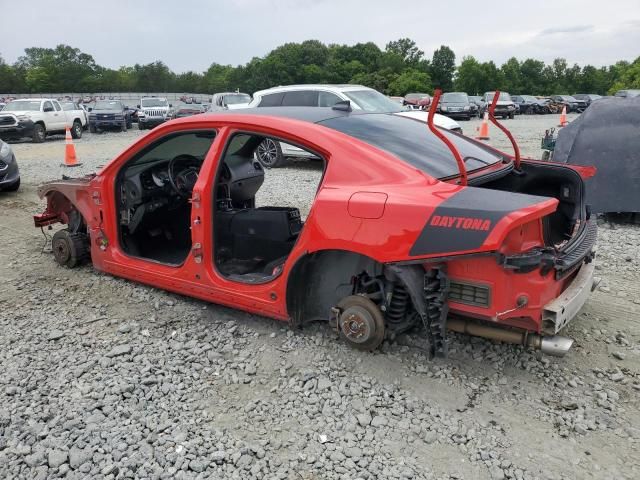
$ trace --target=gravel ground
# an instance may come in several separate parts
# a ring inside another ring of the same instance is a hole
[[[419,331],[402,337],[373,354],[350,350],[322,323],[294,332],[273,321],[96,273],[89,265],[73,271],[57,267],[49,253],[42,253],[44,238],[32,226],[30,217],[43,209],[34,192],[38,183],[60,176],[64,144],[62,137],[37,145],[26,143],[12,145],[21,167],[24,188],[16,194],[0,193],[0,277],[3,281],[0,304],[0,478],[46,479],[198,478],[229,479],[640,479],[640,368],[640,226],[602,221],[596,269],[603,282],[566,333],[577,340],[574,349],[562,360],[511,346],[455,335],[449,359],[427,361]],[[274,205],[307,203],[321,175],[318,164],[303,162],[270,172],[259,202]],[[83,165],[74,174],[93,171],[143,133],[133,129],[126,133],[86,134],[75,144]],[[520,140],[524,154],[540,158],[539,141],[545,129],[558,124],[557,116],[521,117],[506,123]],[[472,135],[478,121],[462,122],[465,131]],[[491,143],[507,149],[493,129]]]

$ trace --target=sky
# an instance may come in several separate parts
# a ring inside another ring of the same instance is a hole
[[[405,37],[413,39],[429,58],[439,45],[449,45],[456,54],[457,63],[468,54],[481,61],[493,60],[499,65],[512,56],[522,59],[530,57],[549,62],[558,57],[566,58],[569,64],[604,66],[623,60],[631,61],[640,56],[640,0],[542,0],[526,2],[499,0],[449,1],[403,0],[183,0],[179,2],[166,0],[90,0],[74,4],[35,0],[27,2],[0,0],[0,55],[11,64],[29,47],[54,47],[59,44],[70,45],[92,55],[98,64],[110,68],[162,60],[175,72],[204,71],[213,63],[237,65],[267,54],[272,49],[284,43],[316,39],[326,43],[352,44],[372,41],[382,48],[390,41]]]

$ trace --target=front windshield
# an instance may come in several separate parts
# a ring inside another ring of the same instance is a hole
[[[420,99],[428,97],[428,94],[422,93],[413,93],[411,94],[407,94],[405,98],[408,100],[420,100]]]
[[[146,99],[142,99],[141,102],[141,106],[144,107],[166,107],[168,106],[168,102],[164,99],[152,98],[148,98]]]
[[[522,99],[525,101],[530,102],[537,102],[538,100],[536,97],[528,95],[522,95]]]
[[[498,101],[511,101],[511,98],[509,94],[505,92],[500,92],[499,96]],[[487,101],[489,102],[493,101],[493,98],[495,94],[494,92],[490,92],[492,93],[487,93]]]
[[[121,106],[120,102],[114,101],[97,101],[94,107],[95,110],[121,110]]]
[[[576,100],[573,96],[565,95],[560,97],[566,101],[576,101]]]
[[[8,103],[2,110],[5,111],[40,111],[40,107],[41,101],[17,100],[19,101],[13,101]]]
[[[62,102],[60,103],[63,109],[63,110],[68,111],[77,110],[78,108],[74,103],[70,102]]]
[[[433,177],[442,179],[459,175],[459,171],[455,158],[446,145],[430,131],[424,122],[396,115],[357,114],[332,118],[318,123],[341,132],[388,152]],[[456,147],[462,156],[468,172],[502,161],[502,158],[491,151],[487,147],[444,129],[440,129]]]
[[[229,105],[244,104],[248,103],[251,101],[251,97],[247,94],[234,94],[230,95],[225,95],[224,100],[225,104]]]
[[[468,101],[468,97],[466,93],[445,93],[442,97],[442,102],[461,103],[467,103]]]
[[[368,112],[377,113],[392,113],[399,112],[404,110],[403,106],[400,105],[379,92],[374,90],[355,90],[353,91],[347,91],[343,92],[349,99],[352,102],[363,110]]]

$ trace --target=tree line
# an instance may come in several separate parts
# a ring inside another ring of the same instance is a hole
[[[0,57],[0,93],[95,92],[151,92],[155,91],[211,94],[217,92],[238,90],[250,93],[273,86],[303,83],[349,83],[366,85],[389,95],[404,95],[410,92],[432,92],[435,87],[447,91],[464,91],[470,94],[481,94],[486,91],[498,89],[513,93],[543,95],[582,93],[610,94],[622,88],[640,88],[640,56],[633,62],[623,61],[604,67],[570,65],[564,58],[557,58],[550,65],[530,57],[522,61],[512,57],[499,67],[493,61],[483,62],[466,55],[457,66],[455,52],[444,45],[434,51],[430,59],[409,37],[387,43],[384,50],[372,42],[351,45],[325,44],[316,40],[283,44],[263,57],[255,57],[245,64],[236,66],[214,63],[204,72],[175,73],[162,61],[113,69],[99,66],[92,56],[68,45],[59,45],[54,48],[26,48],[24,54],[11,66]]]

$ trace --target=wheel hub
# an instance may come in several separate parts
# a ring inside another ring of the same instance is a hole
[[[370,313],[360,306],[353,306],[345,309],[340,318],[340,327],[344,335],[349,341],[357,344],[361,344],[370,340],[373,332],[376,330],[375,321]]]
[[[61,240],[57,242],[53,247],[53,251],[55,256],[58,261],[62,263],[66,262],[69,258],[70,254],[70,250],[69,246],[66,242]]]

